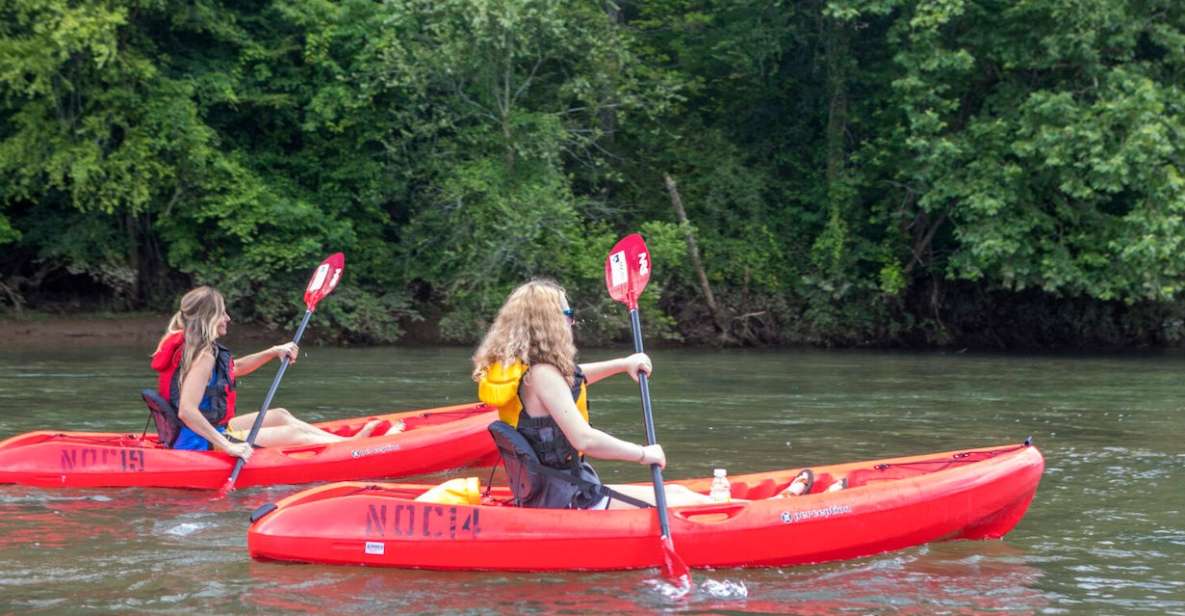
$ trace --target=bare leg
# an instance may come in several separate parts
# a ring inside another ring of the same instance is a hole
[[[694,505],[710,504],[715,502],[709,496],[692,491],[684,486],[673,485],[664,485],[665,489],[667,505],[671,507]],[[610,485],[609,487],[621,493],[654,505],[654,489],[650,486],[626,485]],[[627,509],[634,508],[634,506],[611,498],[609,509]]]
[[[256,439],[256,445],[263,447],[276,447],[323,444],[340,442],[349,439],[324,432],[320,434],[311,433],[293,426],[284,425],[261,428]]]
[[[261,427],[273,427],[287,425],[293,422],[299,422],[287,409],[281,408],[268,409]],[[242,431],[249,430],[253,424],[258,412],[241,415],[237,415],[230,421],[229,428],[236,431]]]
[[[352,438],[364,438],[369,437],[382,422],[381,420],[369,420]],[[394,432],[397,430],[392,430],[390,432]]]
[[[283,427],[302,432],[310,436],[315,443],[326,442],[336,442],[350,438],[364,438],[370,435],[382,421],[376,420],[370,420],[356,435],[349,437],[344,437],[328,432],[295,417],[287,409],[281,408],[268,409],[264,417],[263,428]],[[229,426],[231,430],[240,431],[246,431],[250,429],[258,412],[232,418]],[[327,436],[331,440],[324,440]]]

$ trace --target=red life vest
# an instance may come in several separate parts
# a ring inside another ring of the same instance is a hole
[[[207,385],[198,407],[202,414],[213,426],[226,425],[235,415],[236,387],[234,360],[229,350],[215,341],[214,345],[216,358],[210,381]],[[158,372],[158,393],[178,409],[180,400],[180,366],[184,343],[183,332],[177,332],[167,337],[152,359],[152,368]]]

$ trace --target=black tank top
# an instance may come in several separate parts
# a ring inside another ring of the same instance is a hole
[[[531,417],[524,406],[518,420],[517,429],[526,439],[538,456],[543,465],[559,469],[577,469],[582,461],[582,457],[577,449],[573,447],[555,421],[549,414],[541,417]],[[574,402],[579,399],[581,388],[585,381],[585,374],[577,366],[571,390]]]
[[[569,472],[576,478],[586,482],[592,482],[599,488],[603,487],[594,469],[585,461],[580,453],[569,441],[551,415],[531,417],[524,406],[520,413],[516,430],[525,438],[544,466]],[[578,489],[570,485],[549,486],[541,500],[550,501],[564,500],[568,502],[549,502],[530,505],[555,508],[588,508],[600,502],[604,496],[604,489]],[[573,401],[578,400],[586,377],[577,366],[572,387]]]

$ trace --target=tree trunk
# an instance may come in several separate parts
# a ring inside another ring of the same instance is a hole
[[[19,315],[23,313],[23,306],[24,302],[23,298],[18,291],[15,284],[10,286],[0,279],[0,292],[7,297],[9,302],[12,306],[15,313]]]
[[[853,193],[846,170],[846,137],[848,110],[847,70],[850,60],[848,25],[833,18],[822,16],[820,26],[823,48],[823,62],[826,72],[827,114],[824,141],[826,156],[826,178],[828,221],[824,232],[827,248],[823,263],[829,276],[841,280],[851,275],[848,263],[851,253],[848,222],[852,207]]]
[[[129,268],[134,273],[130,288],[123,290],[125,294],[125,309],[129,309],[143,306],[143,296],[146,286],[144,278],[143,263],[141,256],[141,247],[138,218],[129,210],[124,213],[124,222],[127,239],[127,256]],[[120,293],[119,288],[115,292]]]
[[[722,342],[731,342],[733,338],[728,334],[727,321],[722,310],[715,299],[701,261],[699,251],[679,193],[675,181],[670,174],[664,174],[664,181],[679,223],[684,230],[690,261],[700,283],[701,291],[710,310]]]
[[[846,71],[849,53],[848,33],[846,25],[831,18],[825,18],[825,48],[827,75],[828,105],[828,120],[826,129],[827,179],[829,191],[834,193],[838,183],[845,178],[845,138],[848,109]]]
[[[616,111],[610,105],[618,101],[613,100],[613,85],[607,83],[604,87],[604,102],[608,104],[601,109],[598,115],[599,124],[605,140],[609,145],[613,143],[617,125]],[[616,2],[609,1],[605,5],[605,10],[610,23],[619,28],[624,24],[624,15],[622,10]]]

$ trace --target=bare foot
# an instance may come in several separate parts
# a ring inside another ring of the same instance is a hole
[[[814,481],[814,473],[809,469],[803,469],[795,478],[788,487],[781,492],[778,496],[783,497],[789,497],[798,496],[809,491],[813,485]]]
[[[358,439],[359,438],[367,438],[373,433],[382,422],[381,420],[373,419],[367,422],[352,438]]]

